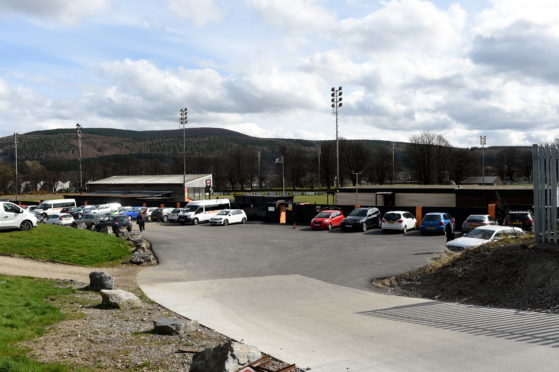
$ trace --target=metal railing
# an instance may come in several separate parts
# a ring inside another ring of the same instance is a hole
[[[557,228],[557,210],[558,202],[557,198],[558,194],[558,183],[559,147],[555,144],[547,145],[533,145],[533,172],[534,194],[534,230],[537,241],[547,243],[558,243]]]

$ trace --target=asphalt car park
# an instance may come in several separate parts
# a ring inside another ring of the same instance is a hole
[[[345,232],[338,228],[331,231],[313,231],[307,226],[299,226],[294,229],[290,226],[250,222],[221,228],[207,224],[194,226],[190,225],[151,223],[142,235],[154,243],[154,247],[161,264],[151,269],[151,276],[154,281],[173,281],[219,279],[297,274],[335,284],[361,289],[371,290],[370,282],[371,278],[385,277],[425,265],[433,257],[444,252],[445,236],[422,236],[418,230],[410,231],[406,234],[397,233],[383,234],[380,229],[372,229],[366,232]]]

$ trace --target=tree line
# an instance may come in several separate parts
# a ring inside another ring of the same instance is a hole
[[[295,141],[278,141],[269,146],[260,146],[252,144],[234,144],[230,146],[221,146],[221,150],[210,153],[187,153],[186,170],[189,174],[213,173],[215,190],[252,190],[264,188],[280,188],[284,177],[286,188],[332,189],[336,183],[336,141],[315,141],[313,146],[299,144]],[[340,185],[355,185],[356,179],[355,173],[359,173],[359,184],[378,184],[401,183],[438,184],[461,183],[469,176],[481,176],[481,151],[477,148],[470,149],[454,147],[441,135],[429,132],[411,136],[408,143],[401,143],[367,146],[363,141],[340,139],[339,144]],[[183,153],[176,149],[170,152],[158,153],[117,154],[83,159],[83,180],[96,180],[116,175],[183,174]],[[78,158],[72,154],[71,158],[43,160],[19,159],[19,183],[27,183],[22,192],[36,191],[37,185],[42,183],[42,190],[52,191],[56,182],[70,180],[75,189],[79,185]],[[485,176],[496,175],[507,181],[530,181],[532,167],[531,150],[527,148],[511,147],[485,149]],[[15,171],[13,161],[0,163],[0,193],[15,193]]]

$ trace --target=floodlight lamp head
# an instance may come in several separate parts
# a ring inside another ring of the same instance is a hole
[[[339,86],[338,90],[341,91],[342,90],[342,86]]]
[[[332,86],[331,91],[334,92],[335,90],[334,86],[333,88]]]

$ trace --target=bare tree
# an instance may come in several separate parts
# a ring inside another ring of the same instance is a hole
[[[430,184],[442,181],[444,173],[447,169],[447,161],[449,144],[444,137],[429,132],[425,132],[419,135],[410,137],[410,143],[406,145],[405,153],[408,166],[417,181],[423,184]]]
[[[322,185],[326,185],[327,188],[330,189],[334,182],[336,174],[336,151],[335,142],[331,141],[321,143],[321,171]]]
[[[449,178],[457,184],[461,184],[466,178],[472,176],[476,173],[478,164],[477,157],[473,152],[467,149],[459,148],[451,148],[449,154],[448,158],[449,174]]]
[[[355,185],[355,179],[352,174],[354,172],[362,172],[369,159],[369,150],[365,147],[361,141],[358,141],[342,139],[340,142],[340,153],[342,168],[340,177],[342,178],[340,184],[343,184],[343,180],[347,179],[351,180],[352,184]]]
[[[380,184],[384,184],[387,180],[391,178],[392,166],[392,154],[391,149],[385,146],[380,146],[373,152],[369,162],[367,164],[364,171],[366,176],[369,180],[371,182]]]

